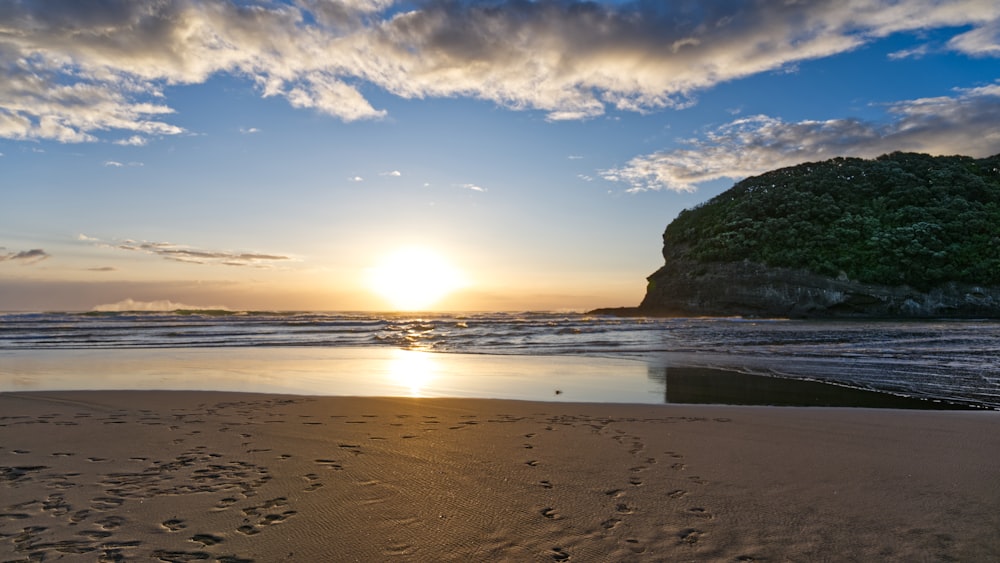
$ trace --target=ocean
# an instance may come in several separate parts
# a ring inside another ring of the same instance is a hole
[[[390,374],[405,356],[412,372],[418,371],[413,358],[435,365],[436,377],[423,373],[423,379],[447,379],[447,387],[423,385],[415,394],[558,400],[669,402],[668,380],[682,376],[703,386],[721,385],[725,374],[739,374],[765,383],[808,382],[948,404],[1000,410],[1000,323],[993,321],[822,321],[726,318],[630,318],[554,312],[431,314],[195,311],[160,312],[0,313],[0,391],[101,386],[95,379],[112,379],[119,388],[148,388],[150,377],[162,379],[171,371],[188,371],[184,386],[195,385],[189,373],[213,366],[212,374],[239,374],[236,379],[278,382],[275,386],[249,389],[272,391],[377,394],[387,387],[372,385],[368,373]],[[510,377],[492,381],[483,392],[467,373],[486,374],[490,369]],[[531,391],[519,394],[505,391],[505,386]],[[586,379],[586,393],[572,393]],[[635,397],[621,390],[636,384]],[[340,373],[338,382],[320,381]],[[352,367],[346,381],[342,366]],[[401,385],[413,392],[412,381]]]

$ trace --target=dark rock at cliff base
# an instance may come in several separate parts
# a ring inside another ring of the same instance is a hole
[[[609,314],[671,316],[727,316],[799,318],[814,317],[875,318],[1000,318],[1000,289],[959,283],[949,283],[923,292],[908,286],[884,286],[822,276],[803,270],[770,267],[752,262],[726,263],[696,263],[680,260],[671,262],[650,276],[646,295],[639,308],[618,311],[604,310]]]
[[[681,212],[663,234],[665,265],[649,277],[646,296],[637,309],[601,310],[597,312],[624,315],[895,318],[1000,318],[1000,155],[984,159],[894,153],[874,160],[836,159],[778,170],[738,182],[734,187],[698,207]]]

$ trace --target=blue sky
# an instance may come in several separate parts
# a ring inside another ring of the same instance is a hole
[[[238,309],[367,310],[393,308],[392,300],[373,291],[370,273],[399,248],[422,247],[441,259],[399,277],[434,281],[444,263],[462,279],[432,307],[457,310],[581,309],[639,303],[647,276],[662,264],[660,234],[680,210],[707,200],[741,178],[778,167],[839,156],[873,157],[896,150],[986,156],[1000,151],[1000,7],[991,1],[711,2],[395,2],[391,0],[17,2],[0,0],[0,310],[84,310],[99,306],[222,306]]]

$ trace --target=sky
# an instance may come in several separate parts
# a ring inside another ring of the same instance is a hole
[[[874,157],[897,150],[982,157],[1000,153],[1000,4],[993,0],[570,1],[222,0],[0,0],[0,312],[193,307],[265,310],[367,311],[412,308],[458,311],[574,310],[639,304],[648,276],[663,264],[661,232],[680,211],[702,203],[744,178],[776,168],[841,156]],[[407,292],[428,295],[406,302]]]

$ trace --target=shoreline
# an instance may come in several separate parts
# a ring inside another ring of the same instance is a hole
[[[151,559],[168,561],[387,560],[649,561],[666,560],[987,560],[1000,556],[1000,431],[1000,415],[993,411],[924,411],[867,409],[546,402],[492,399],[309,396],[199,391],[48,391],[0,393],[0,489],[0,551],[7,559],[49,557],[72,561]]]
[[[681,353],[652,357],[552,354],[482,354],[423,351],[371,346],[360,347],[266,347],[63,349],[36,351],[0,351],[0,392],[83,390],[189,390],[335,396],[390,396],[490,398],[552,402],[596,402],[652,404],[724,404],[798,406],[834,406],[919,409],[1000,409],[993,397],[980,390],[947,395],[930,385],[907,388],[905,383],[874,385],[870,377],[850,377],[855,367],[835,359],[825,364],[801,364],[787,373],[775,372],[773,362],[746,356],[742,367],[734,363],[733,356]]]

